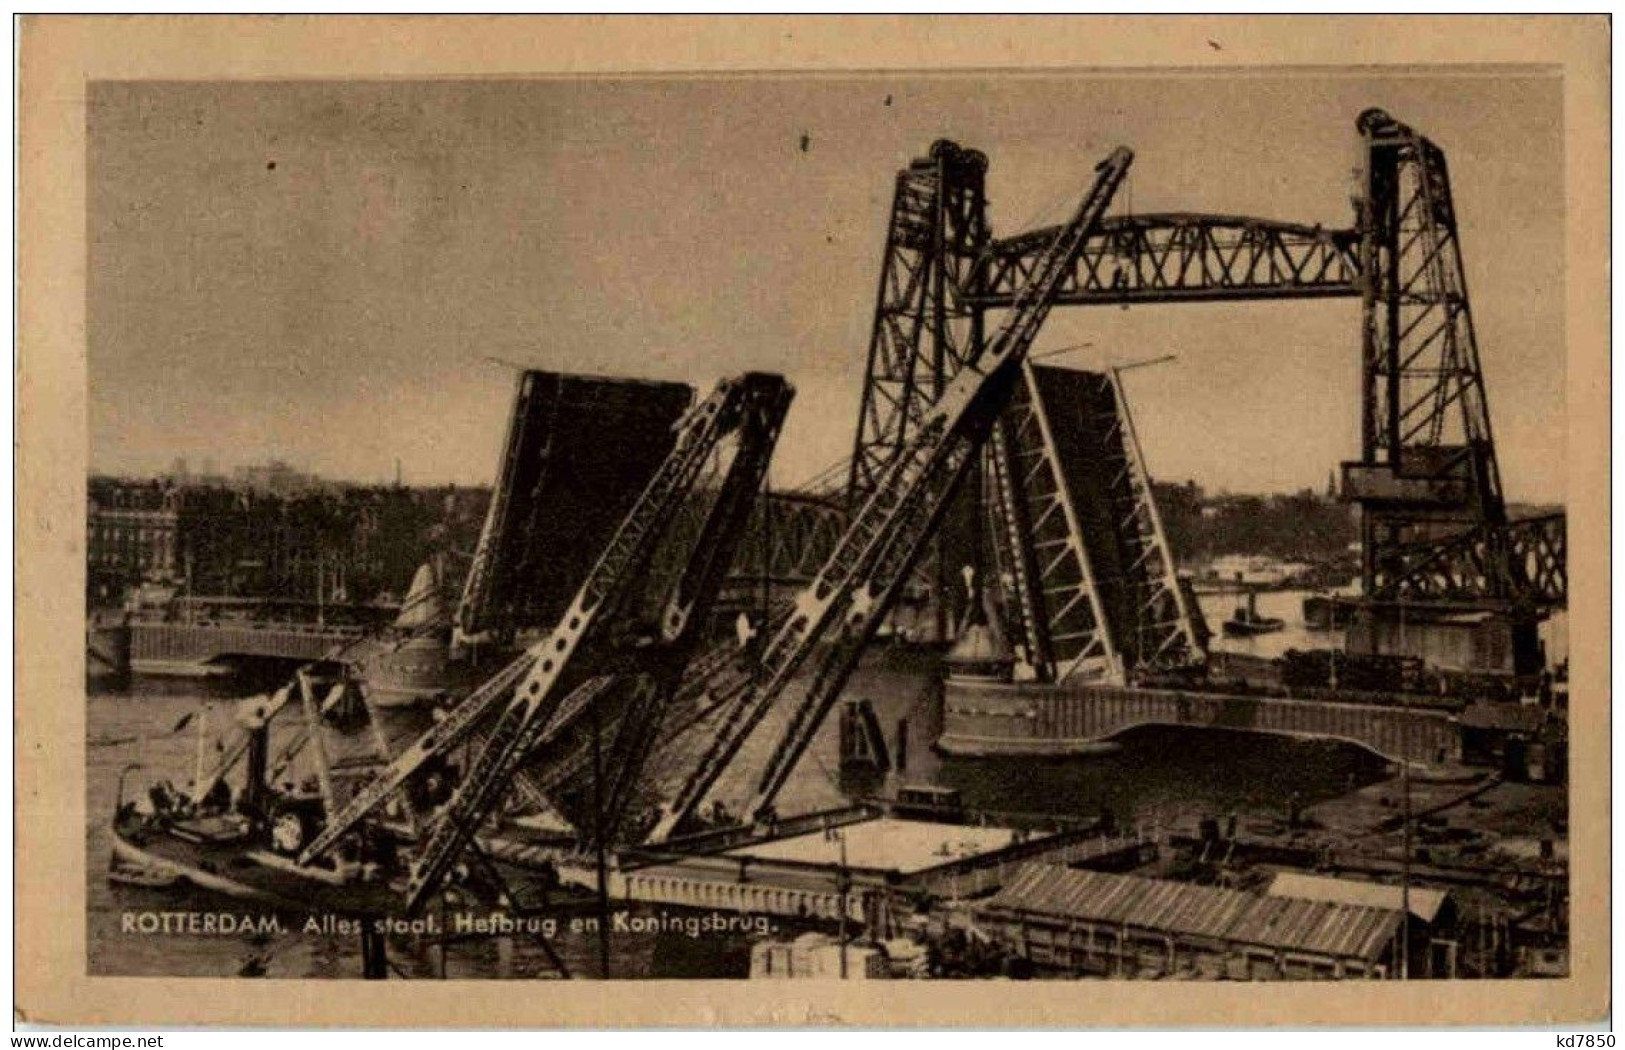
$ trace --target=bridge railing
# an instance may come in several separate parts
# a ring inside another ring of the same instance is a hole
[[[251,620],[240,620],[199,618],[190,620],[145,619],[137,618],[129,621],[128,626],[137,630],[166,629],[202,629],[220,631],[224,630],[287,634],[337,639],[346,638],[359,638],[377,630],[358,625]]]

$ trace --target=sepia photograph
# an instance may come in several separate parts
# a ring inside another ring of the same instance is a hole
[[[1569,532],[1574,434],[1566,158],[1573,156],[1562,66],[1528,64],[1010,69],[88,79],[83,88],[83,401],[83,587],[56,597],[82,606],[83,975],[240,981],[729,981],[768,1000],[804,982],[1265,982],[1301,986],[1566,982],[1578,971],[1571,933]],[[1605,726],[1608,695],[1582,696],[1574,706]]]

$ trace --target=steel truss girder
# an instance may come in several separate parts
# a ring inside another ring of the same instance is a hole
[[[1020,613],[1018,624],[1023,656],[1039,679],[1063,683],[1074,678],[1105,678],[1121,683],[1125,676],[1122,658],[1113,640],[1092,565],[1089,544],[1076,516],[1075,494],[1070,492],[1031,362],[1024,362],[1021,376],[1002,415],[987,453],[993,491],[992,520],[997,523],[993,546],[1003,585],[1010,587]]]
[[[618,815],[637,781],[668,702],[695,651],[769,461],[793,392],[780,377],[754,373],[723,383],[684,417],[672,450],[605,547],[554,630],[511,666],[491,692],[508,703],[482,731],[483,742],[469,769],[418,850],[406,894],[407,912],[419,911],[481,825],[513,787],[513,778],[533,754],[592,712],[602,715],[603,697],[616,697],[614,750],[606,764],[609,813]],[[647,627],[628,622],[649,582],[650,567],[662,541],[682,519],[681,512],[725,439],[737,434],[737,447],[704,521],[678,541],[689,545],[669,589],[660,584],[664,601],[656,623]],[[419,745],[398,759],[384,779],[405,779],[398,768],[409,755],[424,755],[429,749]],[[599,810],[591,836],[614,835]]]
[[[1431,542],[1442,534],[1506,521],[1445,156],[1436,145],[1379,111],[1367,111],[1358,122],[1366,146],[1365,183],[1352,230],[1251,218],[1182,212],[1105,218],[1089,237],[1056,293],[1057,306],[1352,297],[1362,299],[1362,465],[1375,480],[1370,467],[1387,468],[1390,494],[1363,498],[1364,583],[1368,594],[1403,591],[1407,581],[1382,575],[1415,560],[1386,556],[1388,548]],[[963,302],[976,311],[1008,307],[1055,230],[1051,228],[989,241],[961,288]],[[892,417],[914,420],[933,399],[927,389],[877,380],[874,344],[861,428],[871,425],[874,404],[886,404]],[[871,476],[891,449],[859,441],[869,454],[860,471]],[[1426,508],[1394,498],[1417,492],[1417,481],[1426,493]],[[1498,580],[1518,578],[1511,567],[1486,570]],[[931,238],[917,223],[911,229],[920,243]],[[1470,590],[1494,590],[1488,577]],[[1515,544],[1495,543],[1492,552],[1510,551]],[[1538,587],[1532,600],[1555,592]]]
[[[1053,678],[1054,657],[1049,641],[1049,607],[1044,598],[1037,555],[1030,540],[1033,528],[1028,501],[1018,486],[1026,470],[1016,449],[1017,438],[1030,413],[1022,410],[1032,395],[1025,382],[1012,396],[1012,406],[995,422],[984,457],[983,490],[983,518],[989,530],[988,549],[995,586],[1005,598],[1005,630],[1016,641],[1017,678]],[[1091,609],[1095,624],[1099,623],[1098,611]]]
[[[1352,297],[1360,295],[1357,233],[1255,218],[1186,213],[1111,216],[1091,237],[1063,283],[1056,305],[1097,305],[1271,299]],[[971,302],[981,308],[1005,307],[1034,264],[1035,258],[1053,227],[993,241],[976,270]]]
[[[1129,581],[1133,605],[1133,651],[1136,669],[1167,670],[1203,662],[1205,656],[1185,589],[1180,586],[1175,559],[1166,536],[1121,379],[1114,368],[1108,378],[1114,408],[1108,445],[1118,448],[1122,470],[1113,480],[1119,534],[1126,547],[1137,551]]]
[[[981,313],[968,301],[973,270],[988,241],[984,187],[986,156],[942,139],[931,146],[929,154],[898,173],[883,256],[868,354],[867,375],[847,487],[849,508],[855,510],[872,491],[888,465],[912,437],[928,409],[967,360],[981,349]]]
[[[1366,189],[1360,203],[1362,267],[1371,277],[1365,292],[1363,335],[1365,394],[1361,452],[1366,462],[1384,462],[1398,470],[1411,466],[1399,461],[1404,451],[1418,447],[1484,449],[1476,517],[1504,520],[1486,401],[1444,153],[1435,144],[1379,111],[1366,111],[1358,122],[1366,143]]]
[[[803,493],[777,492],[757,502],[731,573],[732,580],[743,586],[766,579],[776,583],[805,583],[814,577],[844,530],[847,518],[845,510],[836,500]]]
[[[1129,410],[1115,375],[1028,366],[989,450],[996,562],[1016,604],[1016,630],[1037,679],[1060,682],[1089,678],[1125,683],[1137,672],[1173,670],[1200,662],[1204,655],[1162,526]]]
[[[661,536],[671,526],[724,437],[739,433],[739,447],[667,604],[651,646],[641,646],[640,672],[621,686],[633,692],[621,715],[615,746],[623,752],[611,761],[609,805],[615,814],[636,781],[670,696],[693,653],[767,466],[792,395],[789,386],[778,376],[752,374],[723,383],[685,419],[675,446],[589,572],[568,612],[549,636],[532,648],[535,663],[490,731],[488,739],[419,850],[407,888],[406,908],[415,914],[436,889],[463,848],[507,790],[511,777],[549,735],[561,731],[575,716],[558,687],[576,653],[585,650],[588,667],[608,653],[594,652],[622,626],[616,616],[649,564]],[[589,834],[612,837],[614,827],[595,826]]]
[[[983,335],[982,311],[969,301],[973,270],[989,239],[984,188],[987,161],[983,154],[940,139],[927,154],[898,173],[883,255],[867,361],[867,372],[847,482],[847,510],[854,513],[871,493],[888,466],[913,437],[929,409],[966,362],[980,352]],[[958,530],[950,526],[920,561],[919,575],[932,599],[936,632],[945,636],[950,630],[951,557],[944,556]]]
[[[501,521],[505,518],[510,492],[506,479],[515,474],[520,443],[519,433],[532,419],[530,404],[533,394],[533,387],[527,375],[521,374],[518,380],[515,405],[511,415],[491,500],[478,544],[466,578],[456,615],[456,625],[462,631],[477,632],[481,626],[478,622],[480,610],[487,606],[497,560],[496,543]]]
[[[1559,513],[1494,525],[1485,524],[1437,541],[1420,541],[1383,548],[1380,578],[1391,582],[1373,595],[1376,600],[1450,601],[1476,605],[1552,607],[1567,605],[1566,550],[1566,515]]]

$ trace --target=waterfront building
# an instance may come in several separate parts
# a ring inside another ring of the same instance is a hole
[[[129,591],[145,583],[174,584],[192,595],[269,598],[315,602],[361,602],[403,594],[419,565],[436,551],[472,551],[488,495],[488,489],[447,487],[420,489],[378,486],[346,486],[281,495],[249,487],[226,488],[210,484],[177,485],[169,481],[136,481],[99,477],[90,480],[87,507],[87,602],[93,607],[117,606]]]
[[[173,490],[156,482],[137,485],[93,483],[87,504],[87,599],[94,605],[118,604],[127,590],[144,582],[166,582],[175,579],[179,567],[178,542],[179,517]]]

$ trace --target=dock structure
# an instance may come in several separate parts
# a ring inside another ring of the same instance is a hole
[[[921,898],[957,899],[995,892],[1025,863],[1119,866],[1142,862],[1156,849],[1150,840],[1137,836],[1104,836],[1092,828],[1042,830],[897,818],[872,805],[801,815],[777,827],[752,834],[692,837],[668,843],[666,852],[638,851],[623,856],[620,870],[611,877],[611,892],[624,900],[798,918],[874,922],[897,902]]]

